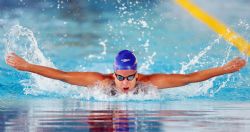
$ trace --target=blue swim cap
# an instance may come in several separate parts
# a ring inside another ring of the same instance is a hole
[[[119,52],[115,58],[114,64],[114,68],[115,72],[117,70],[137,70],[137,63],[135,55],[133,54],[134,53],[128,50],[123,50]]]

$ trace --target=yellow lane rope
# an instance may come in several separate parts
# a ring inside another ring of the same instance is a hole
[[[221,22],[214,17],[210,15],[204,11],[196,5],[189,0],[176,0],[176,3],[188,11],[191,15],[207,25],[209,27],[215,32],[219,35],[221,36],[227,41],[236,47],[242,52],[250,56],[250,44],[243,37],[238,34]]]

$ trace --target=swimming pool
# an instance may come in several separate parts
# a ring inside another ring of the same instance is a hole
[[[101,0],[77,1],[60,0],[54,2],[42,0],[38,2],[26,1],[0,1],[1,10],[0,15],[0,51],[1,55],[0,60],[0,131],[90,131],[94,130],[141,131],[243,131],[249,131],[250,89],[249,64],[239,72],[233,74],[217,77],[201,83],[197,83],[174,89],[167,89],[158,91],[152,91],[149,95],[122,96],[118,98],[109,97],[101,93],[98,89],[92,90],[67,84],[24,72],[19,72],[5,64],[4,55],[9,51],[13,51],[34,63],[58,68],[67,71],[95,71],[105,73],[112,73],[112,65],[115,54],[121,49],[133,49],[138,58],[139,72],[146,73],[162,72],[167,73],[186,73],[222,65],[233,58],[239,56],[243,56],[237,49],[229,44],[206,26],[194,18],[172,1],[154,0],[143,0],[139,1],[119,0],[115,1]],[[248,5],[250,1],[242,0],[219,1],[213,0],[208,1],[194,0],[196,4],[232,28],[246,39],[250,40],[249,35],[250,31],[249,22],[250,18]]]

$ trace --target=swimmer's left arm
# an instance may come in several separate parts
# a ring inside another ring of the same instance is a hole
[[[160,89],[167,88],[177,87],[186,85],[190,83],[192,83],[204,81],[213,77],[226,74],[231,73],[238,71],[247,64],[245,60],[240,58],[237,58],[229,62],[225,65],[220,67],[213,68],[192,73],[188,74],[159,74],[145,75],[141,75],[141,76],[140,80],[144,82],[149,82],[156,86],[156,87]]]

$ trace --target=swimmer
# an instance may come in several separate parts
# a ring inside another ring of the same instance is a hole
[[[137,61],[136,57],[132,51],[126,50],[122,50],[116,55],[113,66],[114,68],[114,73],[106,74],[95,72],[67,72],[55,69],[48,67],[37,65],[29,63],[22,58],[18,56],[14,53],[11,53],[6,56],[6,63],[11,66],[18,70],[30,72],[38,74],[45,77],[58,80],[74,85],[82,86],[86,87],[90,87],[94,86],[98,82],[104,85],[110,84],[106,82],[113,82],[115,89],[119,92],[123,93],[127,93],[134,90],[139,82],[149,84],[154,86],[159,89],[172,88],[182,86],[193,83],[204,81],[213,77],[231,73],[238,71],[246,65],[246,61],[240,58],[236,58],[221,67],[217,67],[199,71],[187,74],[166,74],[162,73],[148,74],[149,75],[138,73],[137,70]]]

